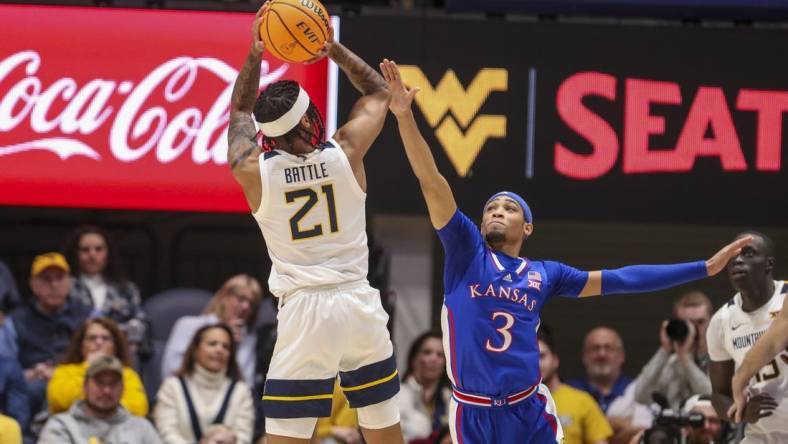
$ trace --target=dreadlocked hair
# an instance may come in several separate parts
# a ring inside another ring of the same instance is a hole
[[[292,108],[298,96],[300,87],[296,81],[288,80],[282,80],[271,84],[260,94],[255,104],[253,112],[256,120],[260,122],[270,122],[279,118]],[[301,125],[297,125],[291,130],[281,136],[273,137],[262,135],[262,146],[264,151],[269,151],[277,146],[277,139],[283,139],[288,148],[296,138],[300,138],[314,146],[325,141],[325,129],[322,117],[314,104],[310,99],[310,103],[305,114],[312,124],[313,132],[306,131]]]

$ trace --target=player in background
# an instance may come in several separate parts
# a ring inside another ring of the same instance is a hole
[[[484,204],[481,230],[458,209],[447,181],[438,170],[429,148],[419,131],[411,110],[411,104],[417,91],[404,88],[396,63],[386,60],[379,65],[392,93],[390,108],[396,117],[408,160],[420,184],[432,222],[445,249],[444,284],[445,297],[442,312],[442,325],[448,373],[454,390],[448,418],[454,443],[562,443],[562,432],[549,391],[540,381],[537,333],[542,305],[553,296],[585,297],[603,294],[642,292],[661,289],[717,274],[750,238],[743,238],[726,246],[707,261],[668,265],[640,265],[611,270],[585,272],[558,262],[534,260],[518,257],[523,243],[533,231],[533,217],[527,204],[517,193],[497,192]]]
[[[747,385],[760,369],[767,365],[773,357],[788,349],[788,304],[784,299],[782,308],[766,332],[755,344],[745,357],[733,378],[731,384],[734,402],[728,415],[737,422],[741,421],[743,412],[747,401]]]
[[[263,401],[269,444],[307,442],[311,438],[318,418],[330,416],[334,383],[339,372],[341,386],[351,407],[358,408],[358,420],[367,443],[402,443],[398,408],[394,398],[399,389],[396,364],[379,293],[367,284],[368,252],[365,221],[366,184],[363,158],[381,130],[387,113],[390,92],[381,76],[356,55],[330,37],[321,53],[337,63],[362,95],[352,108],[347,122],[326,142],[323,133],[323,121],[306,92],[294,81],[281,81],[271,84],[258,96],[261,60],[264,49],[258,30],[265,5],[258,12],[252,28],[253,40],[247,59],[236,80],[231,100],[228,160],[234,176],[241,185],[253,215],[261,229],[272,263],[268,289],[279,299],[278,335],[266,380]],[[262,132],[264,148],[258,145],[253,114]]]
[[[765,333],[783,306],[788,287],[788,283],[774,280],[772,273],[775,261],[773,242],[765,235],[755,232],[745,232],[738,235],[736,239],[750,237],[754,240],[729,262],[727,269],[730,282],[737,292],[732,299],[721,307],[713,316],[707,331],[708,352],[711,360],[709,371],[712,384],[712,402],[719,415],[724,418],[732,407],[732,389],[731,382],[736,369],[742,367],[747,354]],[[768,356],[763,356],[763,366],[748,364],[745,369],[754,379],[748,377],[741,380],[741,387],[748,385],[749,398],[738,411],[739,420],[746,422],[744,443],[788,443],[788,352],[782,349]]]

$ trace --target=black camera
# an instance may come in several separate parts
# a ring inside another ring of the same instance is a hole
[[[705,423],[705,418],[703,414],[699,413],[695,413],[683,414],[668,408],[668,402],[665,396],[656,392],[652,394],[652,399],[660,406],[660,410],[655,419],[651,428],[647,429],[644,433],[641,443],[646,444],[684,444],[685,438],[681,428],[685,426],[690,426],[694,428],[704,427]]]
[[[667,324],[666,329],[667,336],[672,340],[680,343],[684,341],[687,337],[689,333],[689,329],[687,325],[686,321],[679,319],[670,319]]]

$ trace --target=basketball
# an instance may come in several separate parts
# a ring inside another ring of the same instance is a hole
[[[267,50],[276,57],[286,62],[303,62],[316,56],[323,46],[328,36],[329,24],[329,14],[323,5],[316,0],[275,0],[270,3],[269,8],[263,16],[260,26],[260,34]]]

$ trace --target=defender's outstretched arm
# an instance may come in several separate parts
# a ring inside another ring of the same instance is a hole
[[[456,211],[457,207],[452,191],[447,181],[438,169],[429,147],[420,132],[411,109],[413,100],[419,89],[407,89],[403,83],[396,63],[385,59],[379,66],[391,92],[391,101],[389,108],[397,119],[399,130],[411,168],[419,181],[422,192],[426,201],[432,225],[437,229],[443,228],[449,221]]]
[[[738,255],[742,248],[752,241],[752,236],[746,236],[727,245],[706,261],[700,261],[681,264],[659,265],[635,265],[612,270],[599,270],[590,272],[586,283],[579,296],[584,297],[606,294],[644,292],[660,290],[696,280],[709,276],[715,275],[723,269],[730,259]]]

